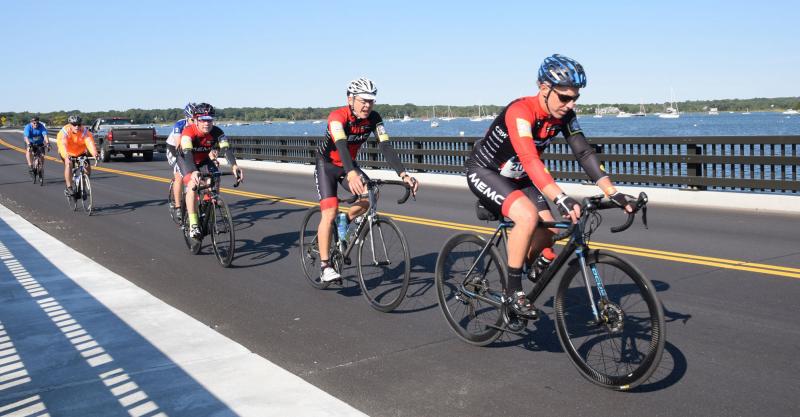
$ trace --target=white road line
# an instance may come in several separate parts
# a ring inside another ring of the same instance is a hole
[[[121,320],[170,360],[205,390],[197,395],[212,395],[240,417],[255,416],[261,417],[294,415],[303,416],[366,416],[363,413],[265,359],[151,295],[40,230],[0,204],[0,218],[20,237],[46,257],[51,264],[109,310],[110,319]],[[12,273],[56,325],[91,366],[98,369],[98,376],[109,391],[132,416],[169,415],[168,399],[159,399],[162,413],[156,414],[159,405],[147,400],[146,395],[130,377],[81,325],[70,312],[62,308],[52,287],[45,288],[33,278],[6,245],[0,245],[0,259],[14,269]],[[176,411],[183,405],[177,401],[191,397],[192,393],[177,393],[185,396],[176,400]],[[0,239],[10,230],[0,223]]]

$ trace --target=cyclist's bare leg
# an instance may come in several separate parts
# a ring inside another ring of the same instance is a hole
[[[27,163],[30,168],[32,165],[31,151],[29,147],[26,147],[26,151],[25,154]]]
[[[360,199],[353,204],[349,209],[348,214],[348,220],[351,220],[366,212],[369,207],[369,203],[367,199]]]
[[[173,193],[173,199],[176,208],[180,208],[183,204],[181,199],[182,181],[182,175],[176,171],[174,174],[174,181],[172,189]]]
[[[321,209],[321,216],[320,223],[318,227],[318,244],[320,252],[320,256],[326,256],[330,252],[331,236],[331,226],[337,213],[337,206]]]
[[[509,234],[508,243],[508,266],[511,268],[521,268],[531,245],[532,238],[538,221],[538,213],[534,204],[527,198],[517,198],[511,205],[508,211],[508,217],[512,219],[515,225]]]
[[[66,186],[69,188],[73,187],[71,175],[71,160],[67,157],[65,157],[63,163],[64,161],[64,177]]]
[[[185,195],[185,201],[187,212],[191,218],[192,215],[196,215],[197,211],[197,207],[196,196],[197,192],[193,190],[193,186],[186,186]],[[183,182],[180,183],[183,184]]]

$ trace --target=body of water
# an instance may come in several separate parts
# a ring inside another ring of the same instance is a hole
[[[684,113],[677,119],[666,119],[653,115],[641,117],[620,118],[608,115],[601,118],[595,118],[590,115],[579,117],[579,122],[587,137],[619,137],[630,136],[634,137],[709,136],[747,136],[764,135],[769,136],[792,135],[800,135],[800,115],[786,115],[779,113],[758,112],[747,115],[739,113],[722,113],[718,115],[710,115],[702,113]],[[483,136],[492,120],[485,120],[474,122],[463,117],[448,121],[437,120],[439,127],[432,128],[429,121],[415,120],[402,122],[385,120],[385,125],[390,136],[415,137],[455,137],[459,136],[476,137]],[[326,122],[298,121],[294,123],[278,122],[271,124],[229,125],[221,124],[220,127],[230,136],[324,136]],[[157,128],[158,134],[169,134],[170,126]]]

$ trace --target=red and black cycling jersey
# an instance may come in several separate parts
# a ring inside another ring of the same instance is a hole
[[[348,105],[332,111],[328,117],[326,134],[318,149],[318,156],[330,162],[339,167],[343,166],[342,159],[334,143],[339,140],[346,140],[351,160],[354,160],[360,148],[373,132],[380,142],[388,141],[389,137],[385,130],[381,116],[373,110],[366,119],[357,119]]]
[[[235,158],[230,148],[228,140],[222,129],[214,125],[209,133],[203,133],[196,124],[189,124],[181,133],[180,153],[178,151],[178,163],[182,164],[179,170],[185,174],[193,172],[205,161],[209,158],[209,154],[213,149],[217,148],[224,153],[226,158],[232,166],[235,162]]]
[[[502,176],[510,178],[522,178],[528,175],[539,190],[554,182],[541,159],[541,154],[555,136],[561,133],[567,138],[571,138],[581,133],[574,111],[570,111],[561,119],[550,116],[548,112],[540,106],[538,96],[517,98],[503,109],[490,126],[484,138],[477,141],[467,162],[498,171]],[[584,140],[582,133],[580,137]]]

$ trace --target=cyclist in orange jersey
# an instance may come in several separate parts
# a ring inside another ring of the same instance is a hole
[[[73,164],[69,157],[76,157],[84,155],[88,153],[93,157],[97,157],[97,149],[92,134],[87,127],[82,125],[82,118],[77,115],[71,115],[68,119],[68,124],[63,127],[57,135],[57,140],[58,152],[64,163],[64,176],[66,185],[65,194],[72,196],[74,195],[71,172]],[[91,166],[87,166],[87,173],[91,175]]]

